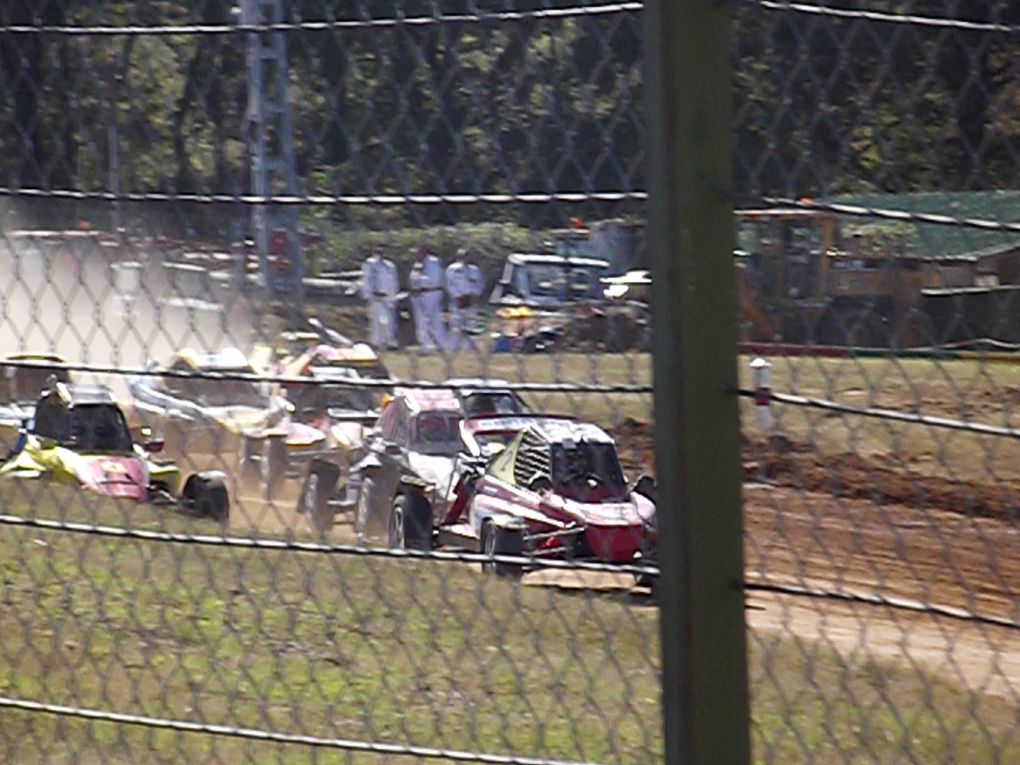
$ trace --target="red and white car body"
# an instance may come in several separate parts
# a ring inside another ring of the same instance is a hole
[[[462,429],[490,440],[514,432],[504,448],[487,460],[480,450],[475,454],[476,471],[464,470],[437,522],[438,541],[486,550],[486,540],[494,537],[499,529],[514,529],[520,540],[522,554],[533,557],[568,557],[620,564],[653,557],[656,540],[654,501],[626,485],[612,438],[597,426],[566,418],[517,416],[466,420]]]

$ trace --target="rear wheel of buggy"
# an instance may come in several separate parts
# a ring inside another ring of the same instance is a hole
[[[368,538],[371,519],[371,505],[374,481],[371,477],[362,476],[357,495],[355,505],[354,530],[358,544],[364,545]]]
[[[482,561],[482,572],[494,574],[499,577],[508,578],[519,578],[523,576],[524,570],[520,564],[499,562],[491,559],[497,556],[521,556],[523,552],[523,530],[518,528],[511,528],[499,527],[491,521],[485,521],[482,528],[481,537],[481,545],[484,556],[490,560]]]
[[[432,550],[432,522],[431,507],[426,497],[414,492],[408,492],[395,497],[391,511],[389,526],[389,546],[393,549],[412,549],[426,551]]]
[[[274,437],[263,440],[261,447],[260,477],[265,499],[268,501],[277,496],[286,476],[288,457],[284,438]]]
[[[229,517],[229,497],[222,474],[195,474],[188,477],[182,491],[180,501],[183,509],[190,514],[200,517],[211,518],[221,523],[225,523]]]
[[[657,584],[658,576],[653,574],[645,573],[639,573],[634,575],[636,586],[650,589],[650,594],[654,596],[657,591]]]
[[[199,496],[198,510],[201,516],[211,518],[221,523],[225,523],[229,516],[229,499],[227,490],[223,478],[210,478],[205,484]]]
[[[334,494],[340,471],[337,466],[323,462],[313,462],[302,488],[297,507],[298,513],[304,516],[310,529],[318,533],[328,533],[334,524],[335,514],[330,502]]]

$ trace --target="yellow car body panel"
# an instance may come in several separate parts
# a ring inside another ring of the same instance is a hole
[[[105,495],[144,501],[149,498],[149,485],[160,484],[171,494],[176,495],[179,489],[181,474],[177,465],[152,462],[142,448],[135,446],[133,452],[116,454],[81,452],[29,434],[21,451],[0,467],[0,479],[47,479],[62,485],[77,486]]]

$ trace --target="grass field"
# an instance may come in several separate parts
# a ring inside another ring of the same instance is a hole
[[[872,407],[1003,428],[1020,429],[1020,364],[968,361],[774,358],[773,390],[829,400],[850,407]],[[837,458],[850,452],[878,464],[920,475],[943,476],[967,482],[993,484],[1020,480],[1020,440],[953,429],[776,404],[777,433],[809,446],[820,456]],[[763,435],[754,431],[753,404],[745,399],[742,408],[746,432],[752,439]],[[741,359],[741,385],[752,387],[747,358]]]
[[[630,594],[587,590],[566,578],[557,586],[523,586],[487,577],[467,565],[246,550],[124,540],[1,526],[0,695],[165,717],[361,740],[605,762],[650,763],[660,758],[657,611],[649,600]],[[750,635],[756,761],[801,762],[809,748],[814,759],[848,762],[941,761],[951,752],[972,763],[1020,761],[1020,742],[1014,739],[1015,704],[966,690],[912,667],[875,661],[865,649],[847,657],[807,637],[771,631]],[[7,762],[317,762],[381,762],[395,759],[161,731],[0,710],[0,760]],[[18,502],[4,510],[53,518],[56,507],[66,519],[215,534],[215,527],[140,507],[87,503],[64,492],[46,492],[30,508]]]
[[[0,695],[172,718],[358,740],[605,762],[651,763],[661,757],[657,610],[649,599],[619,590],[596,591],[565,574],[555,587],[488,579],[468,565],[118,540],[0,525]],[[798,762],[809,750],[815,761],[866,762],[929,761],[1020,762],[1015,700],[962,688],[931,667],[877,658],[866,649],[842,654],[819,636],[796,634],[779,619],[771,629],[749,633],[756,762]],[[1020,403],[1020,366],[966,362],[775,359],[773,390],[833,400],[847,405],[884,407],[1008,426],[1014,402]],[[384,762],[398,759],[89,722],[0,709],[0,762],[316,762]],[[918,473],[965,472],[969,480],[996,482],[1018,476],[1014,440],[776,405],[779,432],[835,459],[849,451]],[[527,381],[643,385],[650,381],[649,356],[599,355],[458,357],[452,367],[439,358],[395,354],[385,359],[394,377],[434,379],[480,375]],[[216,527],[141,507],[98,504],[59,491],[38,495],[7,486],[0,495],[3,512],[208,534]],[[626,420],[652,422],[650,394],[526,394],[537,409],[580,415],[612,428]],[[751,386],[747,358],[740,358],[741,386]],[[751,403],[741,401],[748,429]]]
[[[773,391],[829,400],[851,407],[875,407],[996,426],[1020,429],[1020,363],[878,359],[775,358],[773,362]],[[1020,480],[1020,440],[778,404],[773,404],[779,434],[809,445],[822,456],[836,458],[850,452],[919,474],[946,475],[970,481]],[[564,354],[556,356],[458,355],[451,364],[437,356],[416,357],[398,352],[385,359],[392,375],[404,379],[417,378],[438,381],[453,376],[494,376],[514,381],[612,385],[649,385],[652,377],[648,354]],[[651,394],[545,393],[527,395],[537,409],[581,416],[611,428],[628,419],[649,423],[653,420]],[[764,437],[755,431],[752,401],[743,398],[740,406],[746,435],[752,439]],[[737,359],[740,387],[751,388],[750,356]]]
[[[436,355],[418,356],[400,352],[387,355],[384,360],[391,375],[397,379],[440,381],[453,377],[492,377],[517,382],[607,386],[612,385],[651,386],[650,357],[646,354],[594,354],[520,355],[516,354],[480,355],[461,353],[449,359]],[[644,422],[652,421],[651,395],[646,393],[586,393],[532,392],[523,395],[536,410],[584,417],[607,426],[628,418]]]

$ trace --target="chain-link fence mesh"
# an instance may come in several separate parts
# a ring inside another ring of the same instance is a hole
[[[3,583],[0,757],[4,762],[283,761],[651,762],[662,757],[657,616],[647,581],[654,568],[654,504],[636,480],[652,470],[649,309],[632,286],[603,280],[644,265],[640,14],[638,5],[294,2],[275,0],[86,3],[17,1],[0,8],[4,351]]]
[[[552,0],[375,2],[175,0],[100,3],[10,0],[0,8],[0,152],[2,394],[0,750],[8,762],[283,761],[654,762],[664,757],[658,624],[650,356],[650,257],[645,243],[646,127],[642,4]],[[740,299],[745,549],[753,745],[759,762],[1015,761],[1017,705],[1015,539],[1016,284],[1020,273],[1020,74],[1014,61],[1020,10],[1005,2],[828,3],[734,2],[736,280]]]
[[[765,761],[928,762],[1014,762],[1020,755],[1014,732],[1017,701],[1015,560],[1017,436],[1013,395],[1017,362],[1018,152],[1017,5],[995,2],[752,3],[737,4],[734,37],[736,63],[738,284],[743,293],[743,351],[772,362],[756,373],[741,356],[743,386],[758,399],[745,398],[745,518],[752,691],[757,751]]]

